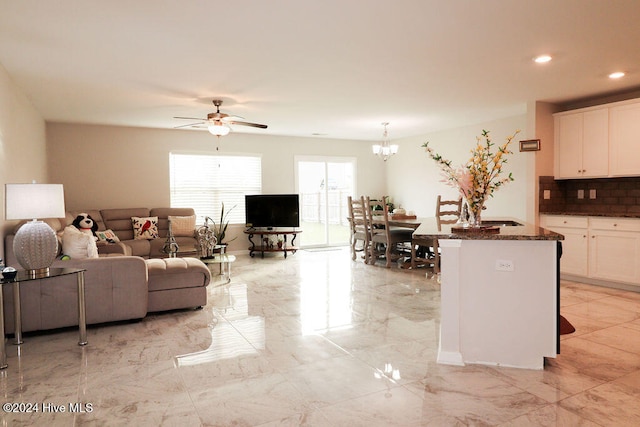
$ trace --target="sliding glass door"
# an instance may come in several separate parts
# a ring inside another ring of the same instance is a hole
[[[300,195],[300,225],[303,231],[301,241],[302,245],[306,247],[315,247],[345,245],[349,243],[348,209],[347,200],[349,195],[354,194],[356,163],[355,158],[315,157],[301,157],[296,157],[297,190]]]

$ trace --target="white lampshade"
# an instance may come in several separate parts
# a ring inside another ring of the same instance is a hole
[[[220,122],[216,122],[214,123],[209,125],[208,127],[208,131],[212,134],[218,136],[223,136],[227,135],[230,131],[230,128],[226,126]]]
[[[15,235],[13,245],[14,252],[19,263],[31,276],[36,277],[47,274],[50,266],[57,255],[58,243],[55,231],[45,223],[36,218],[61,218],[65,216],[64,195],[62,184],[37,184],[5,184],[6,220],[34,219],[22,225]]]
[[[5,184],[6,220],[34,219],[41,218],[61,218],[65,217],[64,193],[62,184]]]

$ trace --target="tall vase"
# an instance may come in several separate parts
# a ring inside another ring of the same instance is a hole
[[[481,227],[482,223],[482,219],[481,219],[483,207],[484,207],[485,200],[483,199],[474,203],[468,201],[469,211],[469,223],[470,227],[474,227],[477,228]]]

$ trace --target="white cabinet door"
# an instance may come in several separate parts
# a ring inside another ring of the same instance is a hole
[[[582,157],[582,177],[607,177],[609,173],[609,110],[607,108],[584,112],[583,124]]]
[[[640,220],[623,218],[590,218],[589,231],[589,277],[600,279],[630,283],[640,285]]]
[[[630,104],[610,107],[610,173],[614,176],[627,176],[640,175],[640,157],[638,153],[640,146],[640,103],[634,103]]]
[[[560,265],[561,272],[574,275],[587,276],[588,272],[588,242],[586,229],[564,228],[559,228],[555,230],[566,238],[562,241],[562,246],[563,250]]]
[[[583,116],[580,112],[574,114],[564,115],[555,117],[555,143],[556,147],[555,172],[556,178],[568,178],[581,177],[582,167],[582,148]]]
[[[588,233],[588,221],[586,217],[564,216],[541,216],[541,226],[548,229],[563,235],[562,246],[562,256],[560,262],[560,267],[561,273],[583,276],[587,276],[588,272],[588,241],[587,237]]]
[[[608,176],[609,163],[608,158],[609,118],[608,107],[592,110],[555,116],[556,161],[555,166],[555,172],[556,178],[581,178],[604,177]]]
[[[589,277],[599,279],[610,280],[629,283],[640,285],[640,233],[623,232],[604,230],[592,230],[590,235],[589,250]]]

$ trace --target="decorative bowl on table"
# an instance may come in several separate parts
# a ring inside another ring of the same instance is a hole
[[[7,267],[2,270],[2,276],[4,279],[11,280],[15,279],[17,272],[15,268],[11,267]]]

